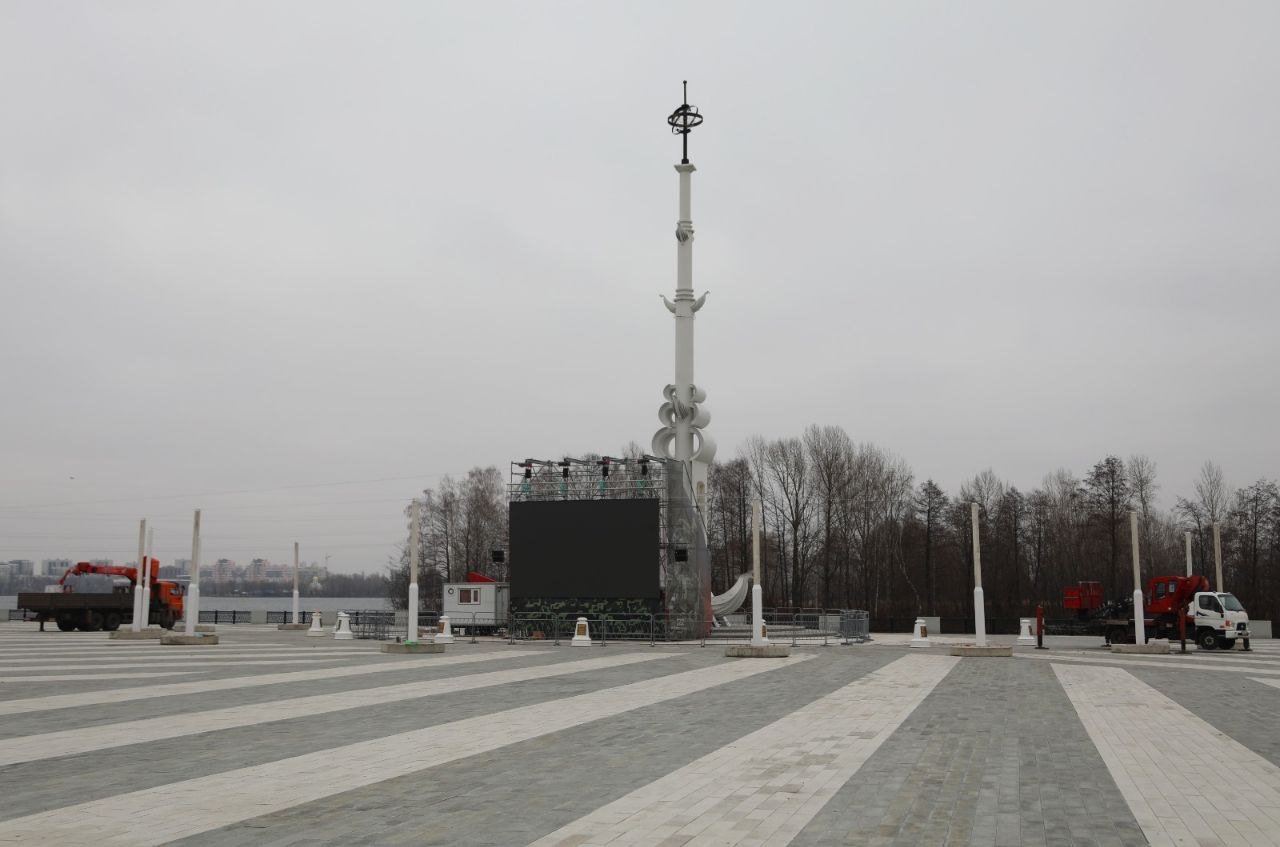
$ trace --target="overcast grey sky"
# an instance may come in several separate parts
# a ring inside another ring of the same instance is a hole
[[[1272,2],[660,3],[82,3],[8,0],[0,5],[0,446],[0,558],[133,556],[138,517],[153,517],[162,560],[189,554],[191,508],[204,507],[207,556],[288,558],[295,537],[308,558],[348,571],[380,567],[403,530],[402,503],[445,471],[647,443],[672,365],[671,319],[657,296],[674,288],[677,142],[664,125],[685,77],[707,123],[693,135],[696,288],[712,292],[697,321],[697,371],[724,459],[751,434],[796,435],[810,422],[836,424],[901,456],[949,490],[984,467],[1027,489],[1058,466],[1081,473],[1106,453],[1146,453],[1158,462],[1167,506],[1211,457],[1235,485],[1280,474],[1277,314],[1280,267],[1280,6]]]

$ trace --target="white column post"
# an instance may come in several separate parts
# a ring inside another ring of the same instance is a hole
[[[132,632],[139,632],[141,628],[142,609],[141,605],[142,599],[142,572],[145,566],[144,561],[146,550],[146,526],[147,522],[144,517],[140,522],[138,545],[138,567],[133,588],[133,612],[131,626]]]
[[[1138,530],[1138,516],[1136,510],[1130,510],[1130,527],[1133,575],[1135,588],[1133,594],[1135,643],[1141,645],[1146,643],[1144,598],[1141,579],[1140,558]]]
[[[201,509],[194,510],[191,560],[189,566],[189,579],[187,596],[184,604],[185,632],[186,636],[194,636],[199,614],[199,599],[200,595],[199,582],[200,532]]]
[[[142,601],[141,627],[146,628],[150,623],[151,587],[150,582],[151,562],[154,546],[154,527],[148,527],[147,540],[142,580],[143,586]]]
[[[1190,577],[1193,572],[1192,541],[1192,533],[1188,530],[1185,534],[1185,548],[1186,570],[1186,576]]]
[[[987,647],[987,637],[985,623],[985,605],[982,584],[980,535],[979,524],[979,506],[978,502],[971,502],[971,516],[974,571],[974,604],[976,644],[980,647]]]
[[[292,600],[292,617],[291,621],[294,625],[299,623],[299,543],[294,541],[294,554]]]
[[[1216,584],[1215,591],[1220,592],[1224,591],[1221,539],[1220,524],[1215,521],[1213,528],[1215,567]]]
[[[761,646],[769,643],[764,631],[761,574],[761,557],[760,544],[761,540],[762,504],[759,497],[754,497],[752,503],[752,537],[753,545],[752,550],[753,572],[752,599],[752,634],[751,643],[756,646]]]
[[[419,592],[418,584],[420,521],[420,501],[416,498],[412,501],[411,508],[409,543],[409,572],[407,635],[406,642],[411,643],[417,643],[418,639]]]

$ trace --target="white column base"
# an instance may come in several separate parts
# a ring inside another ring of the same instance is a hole
[[[144,628],[150,625],[149,616],[151,601],[151,591],[149,586],[143,589],[142,596],[140,620],[140,626]]]
[[[575,632],[570,644],[573,646],[590,646],[592,643],[589,633],[589,626],[586,617],[578,617],[575,626]]]
[[[1032,619],[1028,618],[1020,618],[1020,633],[1017,640],[1017,644],[1024,646],[1035,646],[1036,642],[1036,638],[1032,633]]]
[[[437,634],[433,638],[433,643],[444,644],[449,644],[454,643],[454,637],[452,633],[451,624],[448,615],[440,615]]]
[[[418,614],[419,592],[417,582],[412,582],[409,586],[407,625],[406,643],[418,643]]]
[[[185,624],[184,631],[186,636],[194,636],[199,614],[199,597],[200,593],[198,584],[192,583],[189,587],[187,596],[184,605],[184,612]]]
[[[296,624],[300,623],[299,602],[299,591],[295,588],[292,593],[292,618],[291,623]]]
[[[321,612],[317,610],[312,612],[312,618],[309,630],[307,632],[307,637],[324,637],[326,634],[323,628]]]
[[[1139,589],[1135,589],[1133,593],[1134,615],[1135,643],[1141,645],[1146,644],[1144,599],[1143,592]]]
[[[914,622],[913,635],[909,643],[909,647],[914,648],[926,648],[931,646],[926,626],[923,618],[918,617]]]
[[[352,640],[354,636],[350,628],[349,615],[345,612],[339,612],[337,616],[337,622],[333,634],[334,640]]]
[[[975,587],[974,592],[975,626],[976,645],[980,647],[988,647],[985,623],[985,609],[984,592],[980,585]]]
[[[752,646],[765,646],[769,644],[769,639],[765,636],[766,631],[763,619],[762,608],[762,587],[758,585],[752,585],[752,633],[751,642]]]

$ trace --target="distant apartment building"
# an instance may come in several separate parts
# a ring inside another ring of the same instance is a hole
[[[55,577],[61,577],[73,564],[70,559],[62,558],[42,559],[40,572],[42,576]]]
[[[284,565],[268,563],[263,572],[263,579],[269,581],[280,581],[291,580],[291,567]]]
[[[214,569],[214,580],[218,582],[228,582],[234,580],[237,575],[237,567],[235,562],[224,558],[220,558],[215,562]]]
[[[247,579],[254,581],[260,581],[265,579],[265,571],[270,567],[270,563],[261,557],[252,559],[247,571]]]
[[[31,576],[35,573],[33,560],[15,559],[9,561],[9,570],[11,575],[16,576]]]
[[[115,563],[113,559],[98,558],[96,559],[91,559],[89,563],[99,566],[111,566]],[[136,566],[136,562],[131,562],[130,565]]]

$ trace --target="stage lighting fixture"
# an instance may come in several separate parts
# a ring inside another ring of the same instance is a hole
[[[493,550],[491,554],[493,564],[502,564],[505,560],[505,550]]]

